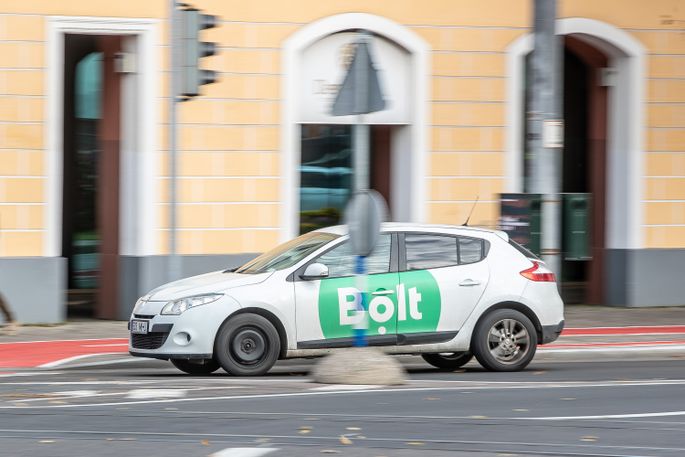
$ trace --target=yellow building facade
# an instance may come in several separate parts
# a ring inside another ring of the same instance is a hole
[[[353,118],[331,118],[325,109],[344,70],[343,55],[356,29],[368,30],[390,105],[388,112],[368,116],[363,122],[376,126],[374,143],[386,155],[375,166],[394,219],[433,223],[462,224],[477,198],[471,224],[497,227],[500,214],[500,193],[525,190],[525,58],[531,50],[532,1],[528,0],[267,1],[195,0],[192,5],[221,18],[218,27],[202,32],[206,40],[217,42],[218,54],[204,59],[204,67],[219,71],[219,82],[203,87],[201,96],[179,105],[178,144],[178,245],[186,274],[230,265],[298,234],[303,227],[302,210],[317,198],[316,186],[307,194],[302,183],[319,177],[305,175],[304,149],[345,139]],[[73,240],[66,240],[68,211],[82,211],[65,186],[80,173],[65,151],[82,143],[69,136],[80,127],[67,119],[75,109],[71,87],[78,72],[72,61],[86,51],[127,60],[130,68],[105,67],[103,91],[116,85],[116,101],[105,101],[94,135],[102,140],[103,124],[114,116],[119,126],[111,139],[118,154],[113,166],[97,173],[113,173],[113,186],[97,187],[94,218],[114,206],[113,250],[99,254],[112,257],[114,304],[98,310],[99,316],[126,318],[137,296],[164,281],[169,242],[169,52],[168,1],[4,0],[0,6],[0,292],[8,296],[21,321],[50,322],[65,319],[64,290],[74,289]],[[598,141],[605,160],[599,181],[585,177],[597,169],[592,160],[570,182],[603,182],[601,302],[629,306],[682,304],[683,287],[672,274],[685,268],[685,22],[680,0],[559,0],[557,29],[570,53],[569,68],[582,68],[601,89],[564,87],[582,92],[585,103],[573,109],[577,119],[597,109],[607,124],[599,133],[583,123],[583,142]],[[26,291],[37,276],[46,278],[45,287]],[[102,43],[114,35],[117,43],[108,52]]]

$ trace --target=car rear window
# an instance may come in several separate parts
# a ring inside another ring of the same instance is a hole
[[[509,244],[526,257],[530,259],[533,259],[540,260],[538,256],[531,251],[526,248],[510,238],[509,240]]]
[[[486,242],[478,238],[433,234],[405,234],[406,266],[407,270],[429,269],[474,263],[481,261],[487,254]]]

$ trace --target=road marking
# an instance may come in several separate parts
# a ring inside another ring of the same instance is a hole
[[[593,327],[571,328],[567,328],[563,330],[561,336],[587,336],[610,335],[653,335],[676,334],[685,334],[685,325],[672,326],[664,325],[659,326],[631,326],[609,327]]]
[[[667,412],[641,413],[627,414],[602,415],[586,416],[563,416],[541,417],[520,417],[517,419],[534,420],[550,420],[554,421],[569,420],[592,420],[615,419],[640,418],[662,417],[685,416],[685,411],[669,411]]]
[[[597,345],[591,345],[594,347],[538,347],[537,352],[541,354],[562,353],[579,353],[614,352],[679,352],[677,353],[685,352],[685,345],[667,344],[656,346],[646,346],[648,345],[639,346],[633,345],[633,346],[622,343],[621,346],[595,347]]]
[[[60,359],[39,365],[38,364],[38,368],[55,368],[73,361],[89,358],[96,356],[111,355],[119,355],[122,353],[106,352],[104,353],[90,354],[86,354],[78,355],[61,359]]]
[[[213,401],[226,400],[253,400],[273,398],[305,397],[327,395],[349,395],[367,393],[397,393],[435,391],[455,391],[464,390],[473,391],[478,390],[527,389],[578,388],[616,387],[642,387],[672,385],[685,385],[685,380],[668,380],[664,381],[624,381],[592,383],[531,383],[527,384],[519,383],[504,386],[500,383],[491,383],[494,385],[488,385],[449,387],[436,387],[392,388],[357,390],[317,391],[294,392],[277,394],[261,394],[182,398],[124,401],[101,403],[91,403],[41,406],[34,406],[31,408],[79,408],[113,406],[120,406],[185,402]],[[0,406],[0,409],[16,409],[16,406]],[[26,409],[23,405],[21,408]]]
[[[646,346],[653,345],[657,346],[666,345],[685,345],[685,340],[666,340],[662,341],[649,341],[627,342],[601,342],[579,343],[571,343],[549,344],[542,347],[555,348],[581,348],[590,347],[599,348],[603,347],[636,346]]]
[[[210,455],[210,457],[260,457],[275,451],[279,451],[279,448],[227,448]]]
[[[184,398],[187,394],[187,389],[136,389],[128,392],[125,398],[137,400],[168,398],[175,398],[173,399]]]
[[[51,343],[74,342],[87,342],[94,341],[92,342],[103,341],[117,341],[123,343],[128,341],[128,339],[120,338],[95,338],[91,339],[74,339],[52,340],[43,340],[25,341],[5,342],[1,342],[0,346],[5,345],[23,344],[44,343]]]
[[[310,390],[317,391],[326,391],[345,390],[343,391],[366,390],[377,389],[383,386],[378,385],[354,385],[338,384],[329,385],[316,387],[315,387]]]
[[[91,344],[81,345],[84,347],[128,347],[128,343],[112,343],[108,344]]]
[[[24,372],[10,373],[6,373],[0,374],[0,378],[21,377],[28,377],[46,375],[54,376],[55,375],[60,375],[64,372],[52,372],[54,371],[46,372],[41,372],[35,371],[37,372]],[[6,384],[5,382],[1,384]]]

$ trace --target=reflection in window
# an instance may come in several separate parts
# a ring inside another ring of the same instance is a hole
[[[460,264],[465,264],[479,262],[483,257],[483,244],[482,240],[473,238],[467,238],[459,237],[459,254]]]
[[[329,268],[329,277],[340,277],[351,276],[355,274],[355,268],[356,256],[351,253],[351,246],[349,242],[344,243],[322,255],[317,261],[325,265]],[[374,250],[366,259],[366,265],[368,274],[388,273],[390,261],[391,236],[387,234],[379,236],[378,241]]]
[[[458,264],[457,241],[455,237],[435,235],[415,235],[407,234],[405,238],[407,265],[407,270],[428,269],[456,265]]]
[[[300,195],[300,233],[305,233],[319,228],[338,224],[352,191],[352,176],[351,127],[346,125],[311,125],[302,125],[301,132]]]

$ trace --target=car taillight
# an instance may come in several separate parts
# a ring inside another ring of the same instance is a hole
[[[533,261],[533,266],[527,269],[520,272],[521,275],[528,279],[532,281],[541,282],[556,282],[555,274],[543,264],[537,261]]]

